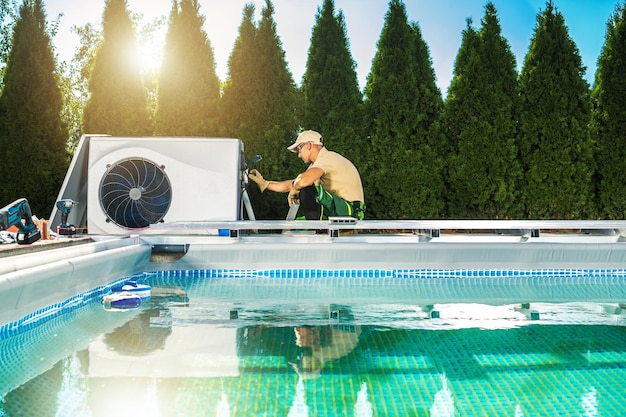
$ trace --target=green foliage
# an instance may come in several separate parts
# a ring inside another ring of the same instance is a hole
[[[450,146],[448,169],[448,217],[455,218],[479,219],[486,218],[509,218],[518,215],[518,185],[521,175],[515,142],[517,99],[517,76],[515,59],[507,41],[502,36],[496,10],[492,3],[488,3],[480,31],[476,32],[469,21],[455,65],[454,74],[445,105],[444,120]]]
[[[214,136],[218,135],[217,107],[220,96],[220,82],[215,71],[215,62],[213,50],[207,35],[202,28],[204,17],[199,14],[198,0],[181,0],[180,4],[174,0],[166,41],[164,57],[158,84],[158,103],[156,117],[156,130],[158,135],[177,136]]]
[[[70,136],[68,139],[68,148],[72,153],[77,145],[79,140],[83,133],[83,112],[86,103],[89,97],[89,89],[88,85],[91,71],[95,59],[96,53],[102,41],[102,33],[94,28],[92,24],[86,24],[85,26],[79,27],[73,27],[72,31],[78,35],[80,40],[79,46],[75,50],[74,55],[70,63],[62,62],[59,67],[60,79],[60,86],[64,99],[63,119],[67,122]]]
[[[72,60],[74,64],[75,70],[79,72],[79,78],[88,84],[88,81],[95,63],[96,55],[103,41],[103,33],[95,28],[91,23],[89,23],[81,27],[73,27],[72,31],[78,35],[80,41],[79,45],[76,49]]]
[[[14,24],[18,17],[19,11],[16,0],[0,0],[0,92],[3,84],[2,81],[4,74],[5,68],[10,51],[12,38],[11,34],[13,31]]]
[[[68,157],[65,146],[68,135],[66,124],[61,118],[63,104],[50,37],[46,31],[47,23],[41,0],[25,0],[19,11],[19,17],[15,23],[11,46],[4,77],[4,86],[0,99],[0,157],[3,162],[0,166],[0,199],[3,205],[23,196],[28,199],[34,214],[47,218],[52,208],[65,174],[68,163]]]
[[[553,3],[548,3],[545,11],[538,13],[537,24],[521,73],[520,84],[521,109],[519,120],[519,145],[522,164],[525,175],[522,191],[522,197],[527,217],[540,219],[574,219],[588,216],[593,213],[591,190],[591,178],[593,166],[588,128],[590,113],[589,86],[583,77],[584,71],[578,49],[568,33],[562,14],[554,9]]]
[[[106,0],[103,16],[103,40],[97,51],[90,76],[89,85],[90,96],[85,106],[83,117],[84,132],[110,134],[116,136],[138,136],[151,135],[153,131],[148,106],[147,92],[142,83],[141,68],[137,53],[135,29],[128,12],[126,0]]]
[[[364,173],[365,195],[368,202],[368,218],[436,218],[442,213],[443,180],[441,174],[441,158],[436,151],[442,146],[438,123],[443,104],[440,92],[437,88],[427,45],[423,41],[419,27],[408,23],[404,4],[398,0],[391,0],[365,90],[365,114],[368,131],[371,135],[368,149],[369,161]]]
[[[598,177],[596,183],[598,187],[599,209],[599,215],[608,219],[626,219],[626,153],[626,6],[624,3],[617,5],[614,13],[607,23],[605,42],[598,60],[598,64],[592,97],[593,108],[592,117],[592,137],[597,145],[595,158],[598,162]]]
[[[391,0],[363,96],[359,90],[342,11],[335,12],[334,0],[324,0],[317,13],[301,90],[297,89],[289,72],[273,18],[274,6],[267,0],[258,23],[252,3],[244,6],[239,34],[229,60],[229,77],[220,89],[211,45],[204,31],[197,0],[174,1],[158,87],[156,72],[144,74],[137,59],[135,28],[125,0],[105,0],[102,32],[89,24],[74,30],[82,41],[71,62],[56,65],[51,41],[59,22],[46,23],[41,0],[26,0],[20,9],[16,0],[0,0],[0,73],[3,77],[0,99],[0,175],[0,196],[5,203],[27,196],[36,214],[44,217],[51,208],[68,165],[67,154],[83,132],[119,135],[150,135],[153,131],[151,116],[158,112],[159,134],[237,137],[244,141],[247,158],[260,153],[264,160],[256,167],[269,179],[293,178],[306,167],[286,148],[302,128],[320,130],[327,146],[353,160],[362,174],[369,218],[512,218],[516,217],[560,219],[587,218],[626,219],[626,78],[626,6],[620,1],[609,21],[592,93],[583,78],[584,72],[579,53],[552,1],[537,16],[537,26],[518,79],[515,60],[501,31],[494,5],[488,1],[479,31],[468,20],[444,107],[427,48],[418,25],[408,21],[403,0]],[[287,210],[286,196],[274,193],[260,194],[254,185],[249,188],[258,219],[283,219]],[[165,18],[141,30],[141,35],[150,37]]]
[[[64,104],[62,112],[62,119],[67,123],[69,136],[66,145],[71,154],[78,143],[83,131],[82,122],[82,112],[88,97],[88,92],[86,80],[82,80],[79,76],[80,72],[76,68],[73,63],[61,62],[59,65],[59,87],[64,98]]]
[[[271,2],[267,0],[262,13],[262,18],[258,25],[253,20],[254,6],[246,5],[235,46],[229,60],[229,78],[225,84],[222,101],[223,121],[222,135],[242,138],[247,156],[258,154],[263,155],[263,161],[257,168],[269,179],[283,179],[291,174],[293,179],[302,168],[293,153],[287,151],[286,147],[294,140],[298,124],[296,118],[298,101],[296,88],[287,66],[283,49],[276,32],[276,26],[273,17],[274,8]],[[285,218],[287,207],[286,195],[271,193],[260,194],[254,185],[249,190],[257,218],[262,219],[276,219]]]
[[[363,156],[365,140],[361,128],[362,120],[361,109],[362,95],[359,89],[355,67],[349,48],[344,17],[341,11],[334,13],[334,0],[325,0],[322,8],[318,9],[315,26],[313,28],[306,69],[301,87],[304,97],[304,108],[302,124],[305,128],[319,131],[323,135],[325,146],[347,157],[358,167]]]

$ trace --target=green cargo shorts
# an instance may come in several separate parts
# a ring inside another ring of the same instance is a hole
[[[345,200],[323,189],[322,185],[316,185],[317,192],[316,201],[322,206],[322,219],[326,219],[329,217],[335,217],[348,216],[353,217],[359,220],[363,220],[365,211],[365,203],[356,201],[354,202]]]

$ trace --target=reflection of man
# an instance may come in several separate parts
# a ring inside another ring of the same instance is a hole
[[[356,325],[334,325],[332,326],[304,327],[298,327],[294,329],[296,337],[296,344],[303,349],[297,361],[291,364],[295,370],[304,378],[316,378],[326,363],[344,357],[353,351],[358,343],[361,332],[360,326]]]

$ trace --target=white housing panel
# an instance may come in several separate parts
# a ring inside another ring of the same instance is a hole
[[[144,159],[162,167],[171,185],[171,202],[162,222],[219,221],[238,220],[240,211],[242,142],[238,139],[210,138],[174,138],[162,137],[140,138],[106,137],[92,137],[89,150],[88,165],[87,226],[89,234],[121,234],[149,232],[149,227],[142,229],[129,229],[120,226],[111,221],[102,207],[99,193],[102,179],[110,167],[124,160],[131,159]]]

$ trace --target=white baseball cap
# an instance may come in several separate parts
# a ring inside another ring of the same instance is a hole
[[[321,145],[323,146],[321,134],[315,131],[311,130],[306,130],[299,134],[295,142],[286,149],[292,152],[297,152],[297,148],[300,144],[307,143],[312,143],[317,145]]]

